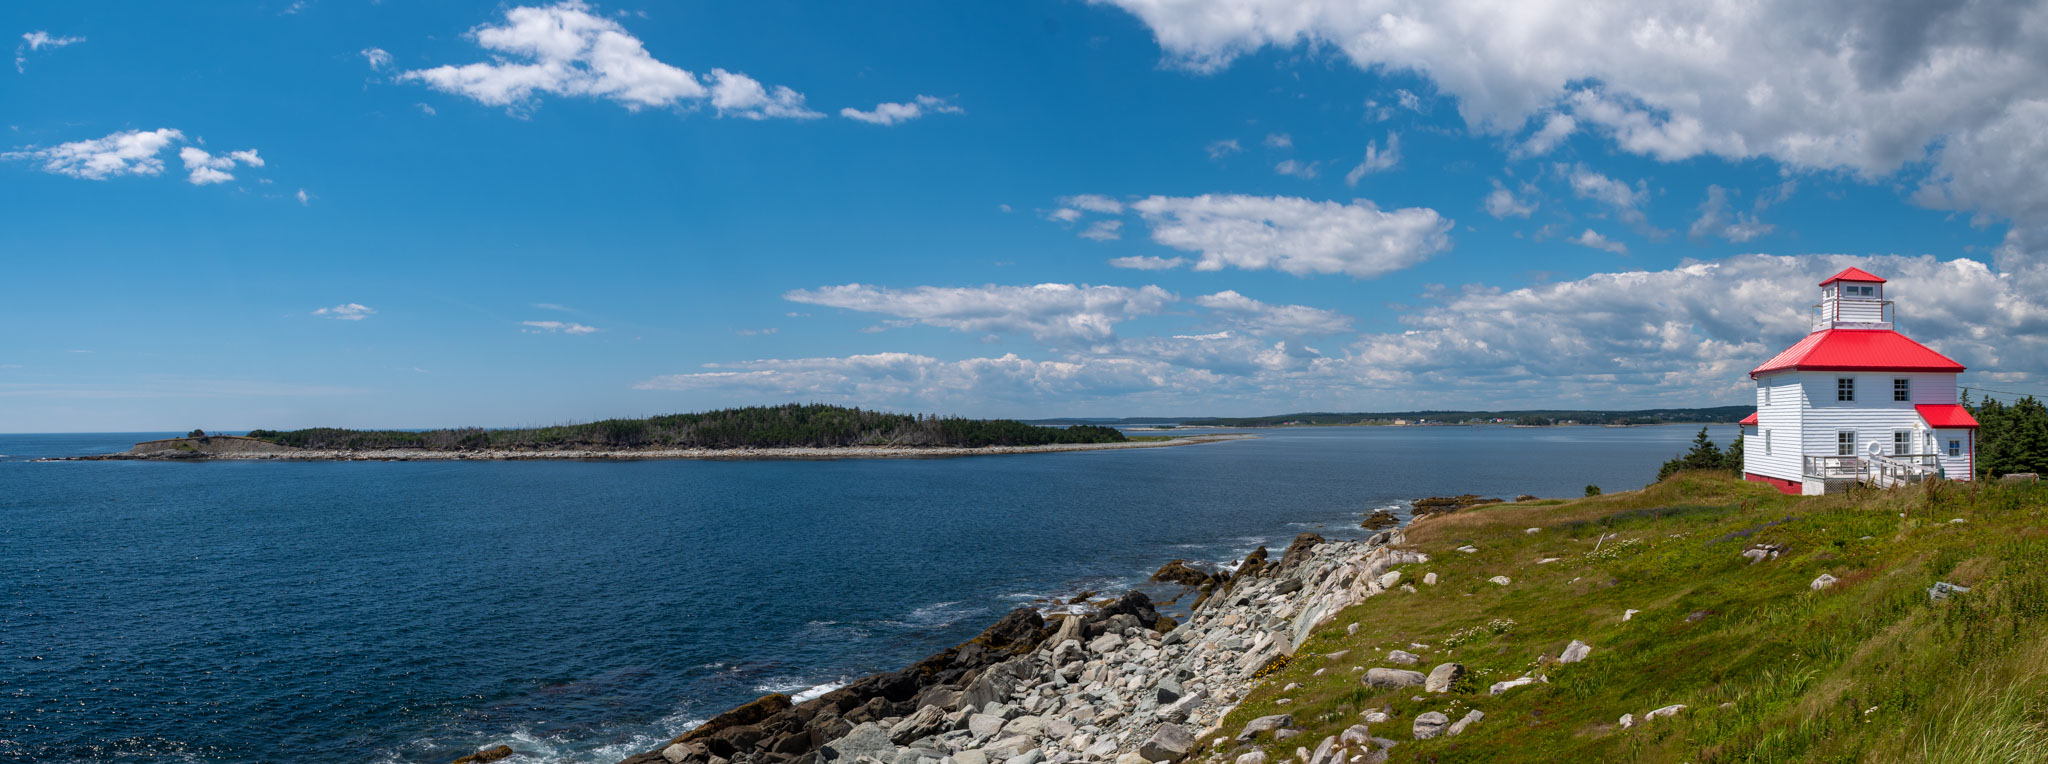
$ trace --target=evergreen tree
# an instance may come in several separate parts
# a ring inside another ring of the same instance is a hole
[[[2004,436],[2009,438],[2006,457],[2008,461],[2008,472],[2048,473],[2048,407],[2029,395],[2009,407]]]
[[[1722,461],[1721,468],[1733,472],[1739,476],[1744,473],[1744,438],[1738,435],[1725,452]]]

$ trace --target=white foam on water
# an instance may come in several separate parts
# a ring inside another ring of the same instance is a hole
[[[802,703],[817,698],[846,686],[847,682],[843,680],[819,684],[797,693],[791,697],[792,703]]]

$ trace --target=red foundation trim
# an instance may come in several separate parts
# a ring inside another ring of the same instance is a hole
[[[1786,494],[1793,495],[1800,495],[1804,491],[1801,483],[1788,480],[1760,475],[1753,473],[1744,473],[1745,480],[1752,482],[1764,482],[1769,484]]]

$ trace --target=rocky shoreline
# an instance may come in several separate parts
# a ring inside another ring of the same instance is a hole
[[[732,460],[884,458],[923,458],[1169,447],[1249,438],[1257,436],[1234,434],[1192,436],[1160,441],[1136,441],[1115,443],[1057,444],[1026,446],[946,447],[910,447],[906,446],[657,449],[573,448],[521,450],[489,449],[452,451],[416,449],[342,450],[297,449],[271,444],[269,448],[240,447],[234,449],[142,448],[152,444],[138,444],[137,449],[120,453],[41,459],[35,461],[82,461],[135,460],[166,461],[211,460],[308,461],[510,461],[533,460],[643,460],[666,459]]]
[[[1300,534],[1277,562],[1259,548],[1233,573],[1195,573],[1200,596],[1185,624],[1160,615],[1144,593],[1133,591],[1087,614],[1044,616],[1031,609],[1014,610],[976,638],[897,672],[869,676],[802,704],[775,693],[719,715],[661,748],[628,758],[621,764],[1067,764],[1071,762],[1161,763],[1179,761],[1202,749],[1229,749],[1241,740],[1219,726],[1259,679],[1301,657],[1295,651],[1321,626],[1347,607],[1401,584],[1393,566],[1427,561],[1421,554],[1399,550],[1402,531],[1389,529],[1361,541],[1328,541],[1313,533]],[[1159,574],[1179,581],[1191,575],[1169,563]]]

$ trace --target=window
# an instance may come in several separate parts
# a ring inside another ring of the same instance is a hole
[[[1855,399],[1855,389],[1854,378],[1848,377],[1837,379],[1837,401],[1853,402]]]
[[[1902,430],[1894,431],[1893,448],[1893,455],[1898,456],[1903,456],[1911,453],[1912,439],[1912,435],[1911,431]]]
[[[1773,452],[1773,446],[1772,431],[1766,429],[1764,432],[1766,454],[1769,455]]]
[[[1765,406],[1771,404],[1771,387],[1769,383],[1760,383],[1763,388],[1763,398]]]
[[[1947,451],[1947,455],[1951,457],[1956,457],[1961,456],[1961,440],[1952,439],[1948,441]]]
[[[1893,400],[1901,402],[1910,401],[1910,378],[1895,378],[1893,381]]]
[[[1876,287],[1871,285],[1849,285],[1844,287],[1844,295],[1850,297],[1876,297]]]
[[[1837,435],[1837,456],[1855,456],[1855,451],[1856,435],[1854,431],[1840,431]]]

